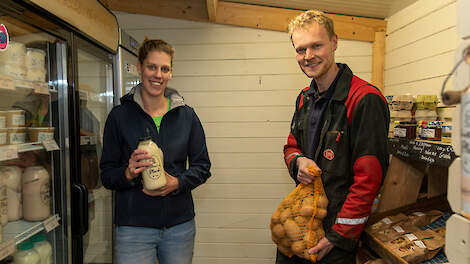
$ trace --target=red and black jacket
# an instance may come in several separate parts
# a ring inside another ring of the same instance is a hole
[[[297,173],[296,160],[299,156],[305,156],[314,160],[323,171],[322,179],[329,202],[327,216],[323,222],[326,235],[329,241],[336,246],[349,251],[353,250],[370,214],[371,208],[380,186],[388,165],[387,137],[390,117],[386,100],[378,89],[370,84],[354,75],[346,64],[339,74],[334,93],[322,117],[322,128],[320,134],[319,143],[315,153],[309,153],[308,144],[311,134],[307,127],[310,116],[311,94],[310,87],[305,88],[297,97],[296,108],[291,125],[291,131],[284,149],[284,157],[291,176],[297,182],[296,177]]]

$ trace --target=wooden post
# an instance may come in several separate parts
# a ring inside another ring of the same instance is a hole
[[[372,67],[372,78],[371,83],[378,88],[384,93],[384,82],[385,60],[385,42],[386,32],[375,32],[375,39],[373,43]]]

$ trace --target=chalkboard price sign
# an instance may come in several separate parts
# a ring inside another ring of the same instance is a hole
[[[436,165],[445,167],[449,167],[450,165],[456,157],[456,156],[451,145],[444,144],[425,141],[403,139],[397,138],[389,138],[388,147],[389,145],[389,152],[394,155],[413,160],[420,161],[433,165]]]

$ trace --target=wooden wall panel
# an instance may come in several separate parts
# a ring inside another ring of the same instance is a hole
[[[426,16],[443,8],[448,5],[456,2],[456,0],[450,0],[428,1],[424,1],[420,0],[422,1],[417,1],[413,4],[401,10],[387,19],[387,34],[390,34],[404,27],[413,22],[421,19]]]
[[[405,64],[409,64],[417,61],[426,59],[435,56],[436,54],[440,54],[445,53],[450,51],[454,52],[456,47],[458,44],[458,38],[455,26],[435,34],[432,35],[427,38],[415,41],[406,46],[406,48],[395,49],[395,50],[389,52],[386,63],[386,69],[389,69],[399,67]]]
[[[209,178],[208,183],[221,184],[226,184],[230,183],[235,184],[248,183],[252,184],[269,183],[288,184],[293,185],[293,181],[288,172],[286,168],[215,168],[211,170],[213,177]]]
[[[429,79],[442,76],[448,74],[454,65],[454,52],[450,51],[442,54],[437,54],[434,56],[409,64],[402,65],[401,67],[398,67],[387,70],[388,77],[385,81],[386,85],[395,85],[404,83],[408,83],[421,80]],[[435,94],[439,93],[441,87],[436,87]]]
[[[415,21],[408,21],[410,23],[388,35],[386,50],[388,52],[404,46],[421,39],[426,38],[432,35],[456,26],[456,3],[453,3],[433,12],[430,13],[422,17]],[[426,6],[429,1],[421,0],[417,3],[422,3],[422,6]],[[389,20],[393,20],[392,16]]]
[[[454,64],[455,51],[458,44],[458,38],[456,30],[456,0],[432,1],[420,0],[411,6],[388,18],[388,33],[386,47],[385,88],[385,94],[389,95],[410,94],[414,95],[421,94],[434,94],[439,95],[442,83],[445,77],[450,71]]]

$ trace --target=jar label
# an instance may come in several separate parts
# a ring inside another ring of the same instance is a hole
[[[423,128],[421,134],[422,132],[422,137],[427,138],[435,138],[435,129]]]
[[[7,144],[7,133],[0,133],[0,145],[4,145]]]
[[[6,216],[8,213],[7,193],[7,190],[6,185],[4,185],[0,187],[0,215],[2,216]]]
[[[16,114],[12,115],[12,125],[15,126],[24,126],[25,124],[25,116],[20,114]]]
[[[395,127],[394,130],[394,136],[397,137],[406,137],[406,128],[401,128]]]
[[[47,132],[39,132],[38,135],[38,141],[40,142],[50,140],[54,139],[53,138],[53,133]]]
[[[41,201],[45,206],[49,206],[50,204],[50,183],[48,182],[46,182],[41,185],[40,190]]]
[[[25,133],[11,133],[10,136],[10,144],[16,144],[25,143]]]

